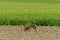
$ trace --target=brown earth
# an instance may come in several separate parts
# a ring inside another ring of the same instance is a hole
[[[0,40],[60,40],[60,27],[54,27],[56,26],[51,27],[45,26],[37,26],[38,31],[36,32],[33,30],[28,31],[24,31],[24,27],[22,26],[0,26]]]

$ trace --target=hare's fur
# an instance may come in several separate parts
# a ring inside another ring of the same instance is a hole
[[[36,25],[27,25],[29,26],[25,26],[24,31],[30,31],[31,29],[35,29],[33,30],[37,31]]]

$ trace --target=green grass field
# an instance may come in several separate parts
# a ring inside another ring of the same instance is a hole
[[[4,0],[0,0],[0,25],[24,25],[28,23],[28,24],[36,24],[36,25],[42,25],[42,26],[59,26],[60,25],[60,4],[59,4],[59,0],[56,0],[54,1],[54,0],[51,0],[51,2],[50,2],[50,0],[48,0],[49,2],[47,2],[47,0],[45,1],[44,0],[40,0],[40,1],[39,0],[37,0],[38,2],[36,3],[36,0],[32,1],[33,0],[27,1],[27,0],[25,1],[23,0],[23,1],[21,0],[19,1],[19,0],[6,0],[5,2]],[[42,1],[41,3],[40,1]],[[55,1],[57,2],[55,3]],[[51,2],[53,2],[52,4]],[[15,2],[15,1],[17,1]],[[10,1],[10,2],[9,2]],[[32,3],[31,3],[32,2]]]
[[[23,3],[60,3],[60,0],[0,0],[0,2],[12,2]]]

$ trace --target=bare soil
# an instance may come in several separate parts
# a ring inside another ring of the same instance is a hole
[[[37,26],[38,31],[36,33],[35,31],[31,29],[30,31],[24,31],[24,26],[0,26],[0,40],[60,40],[60,27],[56,26],[58,27],[54,26],[52,27],[46,26]]]

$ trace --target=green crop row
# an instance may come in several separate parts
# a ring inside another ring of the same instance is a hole
[[[9,2],[7,3],[12,2],[23,3],[60,3],[60,0],[0,0],[0,2]]]
[[[34,24],[44,26],[60,26],[60,4],[54,4],[40,3],[0,3],[0,25],[21,25],[30,24]]]

